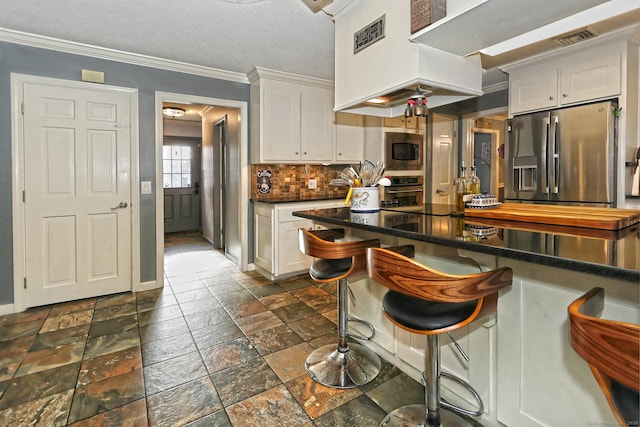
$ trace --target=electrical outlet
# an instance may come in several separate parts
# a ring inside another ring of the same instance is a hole
[[[317,187],[317,180],[315,179],[310,178],[308,181],[308,188],[311,189],[316,189]]]

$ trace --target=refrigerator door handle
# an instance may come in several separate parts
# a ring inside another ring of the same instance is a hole
[[[552,116],[549,135],[550,144],[549,142],[549,156],[548,160],[549,166],[549,180],[550,192],[553,194],[558,194],[559,188],[558,182],[559,178],[559,153],[558,148],[560,143],[559,132],[560,127],[559,120],[559,116]]]
[[[548,166],[547,167],[548,147],[550,121],[549,117],[542,118],[541,151],[540,167],[541,183],[541,189],[542,193],[549,193]]]

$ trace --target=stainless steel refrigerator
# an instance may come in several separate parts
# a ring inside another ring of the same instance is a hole
[[[505,148],[505,200],[535,203],[554,203],[614,207],[616,203],[616,166],[615,115],[616,103],[611,101],[597,103],[517,116],[510,120],[508,130],[508,142]]]

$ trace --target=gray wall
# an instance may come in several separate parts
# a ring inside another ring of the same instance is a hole
[[[139,89],[139,169],[141,181],[152,181],[155,189],[155,91],[163,91],[249,102],[249,85],[117,62],[3,42],[0,42],[0,242],[0,305],[13,303],[13,274],[11,181],[11,121],[10,72],[79,81],[82,69],[103,71],[105,75],[105,84]],[[141,282],[155,280],[156,271],[155,210],[155,195],[140,195],[140,245]]]

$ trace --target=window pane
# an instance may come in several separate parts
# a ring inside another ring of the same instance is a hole
[[[163,173],[171,173],[171,160],[163,160]]]
[[[176,159],[180,159],[181,157],[181,147],[179,146],[172,146],[172,154],[171,158],[175,160]]]
[[[190,167],[191,161],[189,160],[182,160],[182,166],[181,171],[183,174],[192,172],[191,171]]]
[[[171,174],[165,174],[167,173],[163,174],[163,188],[170,188],[171,186]]]
[[[191,147],[189,146],[182,146],[182,159],[191,159]]]
[[[171,157],[171,146],[169,146],[165,145],[164,147],[163,145],[163,159],[170,159]]]
[[[191,175],[189,174],[183,174],[182,177],[182,187],[191,187]]]
[[[181,171],[181,161],[179,160],[172,160],[171,163],[172,163],[171,172],[174,173],[180,173]]]
[[[171,175],[172,179],[171,186],[173,188],[180,188],[181,186],[180,177],[182,176],[179,174],[175,174]]]

